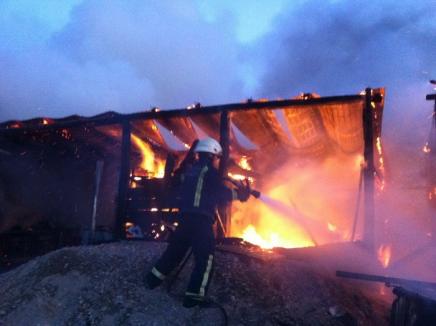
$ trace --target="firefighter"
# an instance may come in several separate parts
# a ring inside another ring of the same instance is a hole
[[[210,282],[214,256],[215,239],[213,229],[217,207],[221,204],[237,199],[243,202],[248,200],[250,193],[249,187],[243,185],[235,189],[227,188],[220,177],[217,168],[219,158],[223,152],[219,143],[214,138],[206,138],[198,141],[193,151],[198,155],[197,160],[183,171],[180,176],[179,194],[180,198],[180,221],[176,230],[170,239],[168,247],[152,269],[146,276],[146,284],[151,289],[159,286],[166,277],[182,260],[191,247],[195,261],[194,266],[184,299],[183,306],[188,308],[204,304],[206,291]]]

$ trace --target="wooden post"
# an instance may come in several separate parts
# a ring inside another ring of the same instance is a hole
[[[220,161],[219,172],[221,177],[226,177],[228,170],[229,151],[230,141],[230,119],[229,112],[226,110],[221,112],[220,119],[220,143],[222,147],[223,151],[222,156]],[[230,234],[231,216],[231,204],[224,206],[219,208],[219,213],[223,224],[225,228],[225,234],[221,230],[218,235],[221,237],[224,237]]]
[[[126,120],[123,122],[122,129],[121,160],[120,172],[119,176],[118,195],[117,201],[116,222],[116,237],[119,239],[124,239],[125,237],[124,227],[126,208],[126,199],[129,182],[130,168],[131,139],[131,127],[130,122]]]
[[[365,106],[363,110],[363,122],[364,144],[364,160],[365,164],[364,171],[364,212],[365,221],[364,219],[363,241],[368,250],[375,253],[375,218],[374,195],[375,184],[374,175],[375,171],[374,160],[374,112],[371,104],[372,98],[372,89],[368,87],[365,91]]]
[[[91,224],[92,242],[94,243],[96,239],[95,236],[96,219],[97,211],[98,198],[99,196],[101,179],[104,163],[104,161],[100,160],[99,159],[96,163],[95,178],[95,187],[93,203],[93,207],[91,220]]]

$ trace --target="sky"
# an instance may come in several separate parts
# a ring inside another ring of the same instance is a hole
[[[428,124],[431,107],[424,96],[434,90],[427,80],[436,78],[436,0],[413,1],[315,0],[219,1],[183,0],[144,1],[98,0],[1,0],[0,5],[0,121],[38,117],[62,117],[74,114],[90,116],[110,110],[126,113],[147,110],[155,106],[165,109],[181,108],[196,102],[206,105],[231,103],[250,98],[290,98],[302,92],[315,92],[322,96],[356,94],[367,87],[387,87],[385,124],[394,136],[396,124],[413,119],[415,128],[422,129]]]

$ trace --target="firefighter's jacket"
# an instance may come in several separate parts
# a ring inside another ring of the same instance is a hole
[[[236,191],[225,186],[219,175],[218,170],[208,161],[203,161],[199,160],[183,172],[180,176],[180,183],[178,189],[178,195],[180,199],[179,206],[181,213],[191,213],[203,215],[209,217],[213,222],[215,217],[215,213],[217,206],[238,198]]]

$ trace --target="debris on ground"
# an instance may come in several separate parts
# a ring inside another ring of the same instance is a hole
[[[228,325],[388,325],[389,305],[381,300],[371,298],[334,276],[334,272],[326,270],[310,261],[283,256],[268,260],[253,259],[225,251],[217,251],[213,279],[209,292],[209,298],[220,305],[207,308],[185,309],[181,303],[192,265],[191,260],[174,281],[168,294],[166,284],[154,290],[148,290],[144,284],[144,276],[165,248],[165,243],[139,241],[125,241],[91,246],[67,247],[36,258],[0,276],[0,286],[2,293],[0,300],[0,325],[202,325],[224,325],[225,317],[221,306],[227,315]]]

